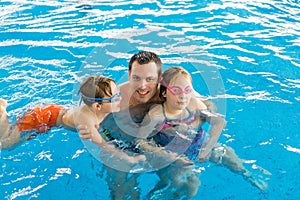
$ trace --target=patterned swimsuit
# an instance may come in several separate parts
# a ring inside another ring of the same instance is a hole
[[[189,114],[185,119],[168,119],[166,115],[164,106],[162,104],[163,113],[165,120],[162,124],[156,128],[161,131],[154,136],[153,137],[155,142],[166,149],[180,154],[183,153],[188,156],[191,160],[195,160],[197,157],[200,149],[202,145],[205,138],[205,133],[201,126],[200,126],[196,132],[194,128],[190,127],[188,130],[180,131],[180,126],[186,125],[190,125],[196,120],[194,115],[187,107],[186,109]]]

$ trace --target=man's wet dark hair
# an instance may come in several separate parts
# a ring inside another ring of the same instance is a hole
[[[159,57],[159,56],[152,52],[146,51],[142,51],[133,55],[130,60],[129,65],[129,72],[130,72],[132,68],[132,64],[136,61],[141,65],[151,63],[149,62],[154,62],[156,64],[158,72],[158,76],[159,78],[162,72],[162,63],[160,58]]]

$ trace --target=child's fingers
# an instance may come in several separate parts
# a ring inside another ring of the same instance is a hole
[[[80,136],[86,137],[84,136],[89,135],[91,134],[91,130],[89,129],[88,128],[86,125],[78,125],[77,128],[78,131]]]
[[[86,140],[91,140],[92,136],[91,138],[91,134],[81,134],[79,135],[81,139]]]
[[[88,128],[86,125],[80,124],[77,126],[77,128],[79,131],[83,130],[87,130]]]

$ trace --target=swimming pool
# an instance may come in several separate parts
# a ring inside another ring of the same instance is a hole
[[[1,97],[9,101],[8,110],[12,121],[16,115],[32,105],[54,102],[63,104],[76,105],[78,98],[76,91],[79,81],[87,74],[103,74],[111,76],[121,82],[126,79],[127,62],[131,55],[138,50],[152,50],[161,56],[166,67],[180,64],[192,72],[195,88],[201,93],[212,98],[222,114],[226,115],[227,125],[219,141],[234,148],[239,156],[249,161],[248,168],[254,162],[272,172],[267,192],[261,192],[239,176],[222,167],[207,163],[198,166],[205,169],[200,176],[202,184],[195,199],[298,199],[300,195],[299,167],[300,159],[299,119],[300,115],[300,39],[300,8],[297,1],[288,0],[272,1],[255,0],[250,2],[242,0],[204,1],[189,0],[177,1],[127,1],[123,0],[94,2],[84,1],[85,6],[79,1],[70,0],[60,1],[5,0],[0,2],[0,91]],[[109,194],[105,179],[106,175],[101,163],[87,152],[77,134],[60,128],[54,128],[48,134],[40,136],[9,151],[1,150],[0,199],[107,199]],[[146,195],[158,178],[152,174],[144,174],[141,179],[142,196]]]

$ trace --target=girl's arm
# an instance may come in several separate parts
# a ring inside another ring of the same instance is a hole
[[[145,155],[147,160],[146,160],[150,165],[152,169],[160,169],[166,166],[167,166],[176,160],[180,157],[180,154],[167,150],[163,147],[161,147],[154,142],[153,139],[140,139],[137,143],[143,154]]]
[[[206,98],[198,93],[198,92],[194,90],[194,98],[202,102],[207,108],[210,112],[214,113],[218,110],[217,109],[215,105],[212,101],[210,101]]]
[[[118,125],[124,132],[129,134],[131,135],[134,133],[136,133],[135,137],[140,138],[147,138],[152,132],[152,131],[156,129],[156,125],[162,122],[164,117],[163,118],[162,108],[161,104],[154,104],[156,105],[152,106],[142,120],[142,122],[138,124],[136,123],[132,120],[122,120],[126,117],[128,117],[129,113],[123,112],[125,111],[116,114],[115,117],[116,121],[118,121]]]

